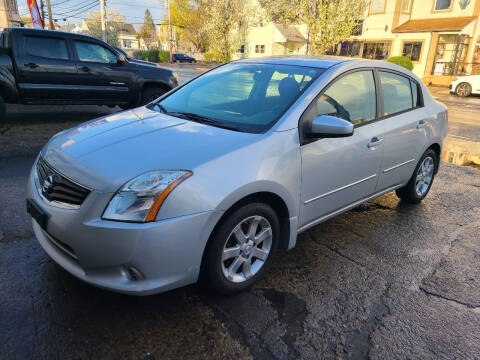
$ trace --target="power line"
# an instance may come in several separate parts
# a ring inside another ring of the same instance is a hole
[[[66,12],[62,13],[56,13],[53,15],[60,16],[67,15],[72,12],[76,12],[76,11],[84,9],[95,4],[95,6],[98,5],[97,1],[91,1],[91,2],[87,4],[74,9],[72,9]]]

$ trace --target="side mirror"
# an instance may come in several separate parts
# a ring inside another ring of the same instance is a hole
[[[352,136],[354,131],[354,127],[352,123],[348,121],[332,116],[325,115],[321,115],[312,121],[310,129],[307,130],[306,136],[309,138],[330,138],[347,137]]]
[[[121,55],[118,55],[117,60],[117,64],[123,64],[127,61],[126,60],[125,56]]]

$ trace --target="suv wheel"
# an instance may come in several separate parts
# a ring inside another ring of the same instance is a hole
[[[155,100],[166,93],[167,91],[159,87],[147,87],[142,93],[142,100],[140,104],[145,105]]]
[[[204,278],[209,286],[219,293],[226,294],[233,294],[250,288],[260,277],[270,264],[278,245],[279,233],[279,221],[277,215],[271,207],[262,203],[251,203],[236,210],[226,218],[213,235],[207,248],[203,266]]]
[[[408,203],[417,204],[421,202],[426,196],[430,190],[435,176],[438,164],[436,152],[429,148],[423,155],[418,163],[412,176],[408,184],[404,187],[396,190],[396,193],[399,198]]]
[[[463,97],[467,97],[471,95],[472,91],[472,88],[470,84],[465,82],[461,82],[456,88],[455,93],[459,96]]]

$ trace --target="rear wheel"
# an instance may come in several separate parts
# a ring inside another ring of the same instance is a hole
[[[467,97],[471,95],[472,91],[472,88],[470,84],[465,82],[461,82],[456,88],[455,93],[459,96],[463,97]]]
[[[141,104],[144,105],[148,104],[148,103],[152,102],[167,92],[165,89],[158,87],[148,87],[143,91],[142,95],[142,99]]]
[[[426,196],[430,190],[433,182],[438,164],[436,152],[429,148],[423,155],[418,163],[412,176],[408,184],[404,187],[396,190],[396,193],[399,198],[408,203],[417,204],[421,202]]]
[[[278,245],[279,233],[279,223],[277,215],[271,207],[262,203],[250,203],[236,210],[226,218],[213,235],[207,248],[203,266],[203,280],[216,291],[223,294],[233,294],[250,288],[260,277],[270,264]]]

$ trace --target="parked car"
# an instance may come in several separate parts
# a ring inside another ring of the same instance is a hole
[[[469,76],[464,76],[457,78],[451,82],[450,87],[450,92],[463,97],[467,97],[473,94],[480,94],[480,75],[471,75]]]
[[[27,203],[36,237],[46,252],[59,264],[75,276],[93,285],[129,294],[152,294],[196,282],[199,278],[219,292],[230,294],[251,287],[269,266],[277,249],[293,249],[298,234],[330,218],[393,190],[406,203],[418,204],[428,194],[439,167],[442,143],[447,131],[447,108],[434,100],[419,78],[404,68],[386,62],[303,57],[280,57],[237,61],[216,68],[179,87],[147,106],[91,121],[54,136],[40,153],[32,169],[27,185]]]
[[[95,38],[70,33],[22,28],[11,28],[0,33],[0,102],[28,104],[77,104],[118,105],[124,108],[129,108],[148,103],[177,86],[178,79],[172,71],[155,66],[129,61],[109,45]]]
[[[183,62],[192,63],[196,63],[196,59],[185,54],[179,53],[174,53],[172,56],[172,61],[181,63]]]

